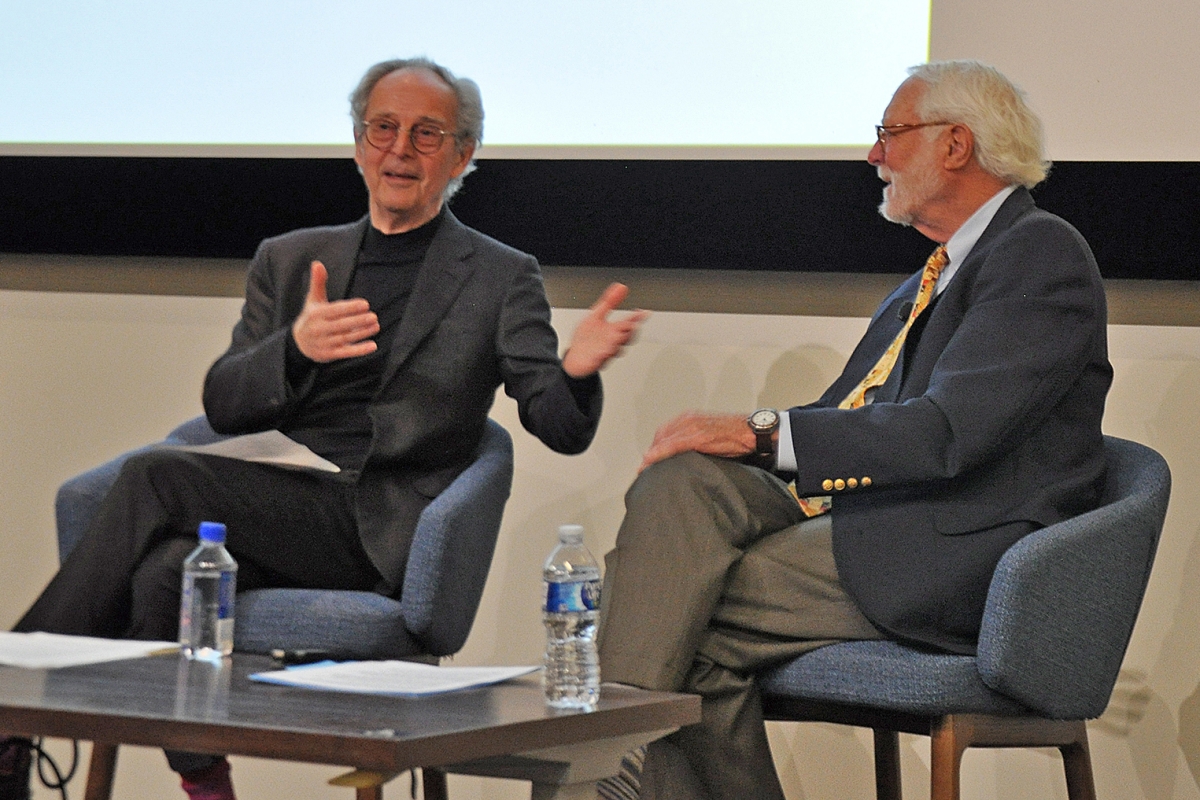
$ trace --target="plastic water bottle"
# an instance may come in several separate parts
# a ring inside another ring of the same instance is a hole
[[[564,525],[559,528],[559,542],[544,564],[545,602],[543,618],[547,634],[547,644],[544,658],[543,687],[547,703],[552,707],[593,709],[599,697],[599,667],[595,641],[595,635],[600,603],[600,571],[594,558],[583,543],[583,528],[578,525]]]
[[[183,654],[190,659],[214,660],[230,654],[233,650],[234,610],[237,564],[225,547],[226,527],[222,523],[202,522],[199,527],[199,546],[184,560],[180,613],[179,640]]]

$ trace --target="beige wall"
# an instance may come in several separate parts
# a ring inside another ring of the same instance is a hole
[[[1195,43],[1200,40],[1200,2],[1186,0],[933,0],[931,51],[932,59],[975,58],[995,65],[1026,90],[1045,123],[1050,158],[1061,160],[1200,160],[1200,138],[1195,133],[1200,122],[1200,104],[1195,101],[1196,86],[1200,86],[1200,57]]]
[[[202,371],[223,348],[240,303],[237,299],[0,291],[0,443],[0,626],[9,626],[56,568],[51,501],[60,481],[122,450],[160,437],[176,423],[198,412]],[[456,663],[536,663],[543,638],[537,610],[540,565],[561,522],[580,522],[598,555],[610,547],[622,514],[622,495],[656,426],[683,408],[746,410],[762,404],[786,405],[812,399],[839,368],[866,323],[863,318],[664,312],[654,314],[635,348],[606,372],[607,408],[594,447],[576,458],[554,455],[521,430],[512,403],[501,395],[493,415],[515,434],[517,471],[497,553],[475,629]],[[1192,577],[1200,568],[1200,459],[1193,444],[1193,399],[1200,394],[1200,328],[1113,325],[1109,331],[1116,377],[1106,417],[1106,432],[1146,442],[1163,452],[1174,470],[1175,488],[1166,530],[1143,612],[1111,708],[1091,729],[1100,796],[1155,800],[1200,798],[1200,590]],[[859,732],[822,725],[772,726],[773,746],[792,799],[833,800],[870,794],[869,740]],[[965,758],[967,796],[976,798],[1065,797],[1056,754],[980,751]],[[235,768],[243,798],[347,797],[347,791],[323,786],[337,769],[236,759]],[[118,770],[118,797],[128,800],[178,791],[158,752],[128,747]],[[926,797],[928,746],[922,739],[902,738],[909,796]],[[454,779],[458,799],[528,797],[526,788],[512,782]],[[558,310],[555,325],[568,334],[582,311]]]

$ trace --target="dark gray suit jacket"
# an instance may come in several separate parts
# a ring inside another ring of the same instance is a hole
[[[915,295],[919,272],[882,303],[842,374],[815,404],[789,410],[798,467],[797,488],[802,495],[828,494],[825,481],[844,481],[832,492],[834,551],[842,582],[870,620],[891,636],[961,652],[973,652],[990,577],[1001,554],[1021,535],[1095,507],[1105,472],[1100,425],[1112,373],[1106,349],[1106,306],[1102,282],[1090,249],[1077,231],[1061,219],[1036,208],[1027,190],[1019,189],[1007,199],[935,304],[923,316],[918,337],[907,340],[902,360],[870,405],[852,411],[835,408],[871,367],[902,325],[898,309]]]
[[[369,455],[356,483],[356,511],[362,544],[384,578],[387,594],[398,590],[415,522],[422,509],[466,467],[477,445],[499,384],[517,401],[522,424],[555,451],[578,454],[591,443],[602,408],[598,377],[582,410],[570,389],[558,355],[558,343],[536,260],[461,224],[447,209],[431,244],[395,339],[391,342],[378,395],[369,408],[374,430]],[[327,293],[331,300],[345,297],[368,219],[347,225],[299,230],[262,242],[251,264],[241,319],[234,328],[231,346],[210,368],[204,386],[204,408],[217,432],[240,434],[275,428],[286,432],[290,414],[304,401],[315,380],[294,388],[284,376],[287,333],[304,305],[313,260],[321,260],[328,271]]]

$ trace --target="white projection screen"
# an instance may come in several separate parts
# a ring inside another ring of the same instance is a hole
[[[484,157],[588,157],[644,151],[652,157],[755,157],[790,158],[827,157],[831,148],[853,148],[848,157],[860,157],[883,107],[908,67],[929,58],[930,0],[613,0],[598,2],[447,0],[422,3],[375,0],[251,0],[186,3],[157,0],[46,0],[0,6],[0,155],[345,156],[351,140],[345,97],[368,65],[387,58],[425,55],[480,83],[486,111]]]

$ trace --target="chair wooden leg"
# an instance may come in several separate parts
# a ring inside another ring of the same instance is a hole
[[[1076,740],[1059,748],[1063,758],[1069,800],[1096,800],[1096,795],[1085,722],[1078,722],[1079,733]]]
[[[424,800],[448,800],[447,774],[438,768],[422,768],[422,784]]]
[[[367,770],[354,770],[350,772],[339,775],[328,781],[330,785],[353,788],[356,790],[356,800],[382,800],[383,794],[383,786],[397,776],[399,772],[379,772]]]
[[[902,796],[898,732],[875,728],[874,733],[874,747],[876,794],[877,800],[902,800]]]
[[[953,715],[949,715],[936,722],[931,732],[931,800],[960,800],[960,771],[962,755],[970,743],[972,738],[969,724],[963,722]]]
[[[84,796],[85,800],[110,800],[112,791],[118,748],[116,744],[93,742]]]

